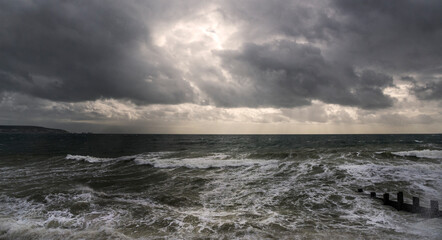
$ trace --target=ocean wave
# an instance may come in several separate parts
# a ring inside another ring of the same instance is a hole
[[[416,150],[408,151],[392,152],[393,156],[394,155],[405,157],[407,156],[410,157],[424,158],[435,159],[442,159],[442,150],[432,150],[427,149],[423,150]]]
[[[163,158],[153,157],[150,155],[141,155],[136,158],[135,162],[140,165],[150,165],[157,168],[177,168],[181,167],[205,169],[210,168],[235,167],[273,164],[279,162],[276,160],[266,160],[244,159],[230,159],[229,160],[230,156],[223,154],[216,154],[204,157],[192,158]]]
[[[92,156],[74,155],[69,154],[64,158],[70,160],[85,161],[91,163],[100,163],[114,161],[125,161],[132,160],[136,158],[136,156],[125,156],[114,158],[104,158],[94,157]]]
[[[17,198],[0,195],[0,211],[5,214],[0,217],[0,239],[131,239],[118,231],[117,232],[116,227],[120,222],[124,222],[123,218],[127,215],[127,211],[104,208],[90,212],[85,210],[73,214],[73,210],[78,204],[76,193],[68,196],[53,194],[47,197],[53,200],[45,203],[40,203],[21,198]]]
[[[404,160],[386,162],[383,161],[376,163],[350,162],[345,164],[339,165],[338,168],[344,170],[349,177],[344,184],[349,185],[373,188],[376,190],[378,189],[401,190],[410,194],[417,194],[424,199],[439,199],[442,189],[440,184],[442,179],[442,165],[439,163],[417,163],[414,161]]]
[[[84,161],[91,163],[100,163],[116,161],[134,161],[135,164],[140,165],[149,165],[158,168],[177,168],[182,167],[203,169],[212,168],[233,167],[237,167],[259,165],[267,165],[280,162],[276,160],[248,159],[246,158],[236,159],[232,159],[230,155],[220,153],[216,153],[202,157],[173,157],[174,153],[172,152],[153,152],[130,156],[123,156],[115,158],[102,158],[90,156],[76,155],[69,154],[64,158],[69,160]]]

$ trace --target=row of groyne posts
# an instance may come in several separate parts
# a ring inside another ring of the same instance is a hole
[[[383,201],[383,204],[393,207],[399,211],[403,211],[420,214],[422,217],[433,218],[442,217],[442,211],[439,211],[439,206],[438,201],[432,200],[430,202],[430,208],[427,208],[420,206],[420,201],[418,197],[412,197],[412,205],[404,202],[403,192],[397,192],[397,201],[390,200],[390,196],[389,193],[384,193],[382,197],[377,197],[376,192],[370,192],[370,196],[371,198]],[[358,189],[358,192],[363,193],[363,189]]]

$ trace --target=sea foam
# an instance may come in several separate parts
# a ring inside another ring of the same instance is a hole
[[[393,155],[402,156],[404,157],[407,156],[422,158],[437,159],[442,159],[442,150],[432,150],[426,149],[424,150],[416,150],[408,151],[392,152]]]
[[[132,160],[137,156],[125,156],[114,158],[102,158],[90,156],[77,155],[73,155],[69,154],[64,158],[70,160],[85,161],[91,163],[98,163],[114,161],[123,161]]]
[[[263,160],[241,159],[227,159],[231,157],[224,154],[218,154],[210,155],[205,157],[189,158],[162,158],[161,155],[155,155],[150,154],[146,155],[140,155],[134,160],[137,164],[142,165],[150,165],[157,168],[177,168],[181,167],[206,169],[207,168],[237,167],[245,166],[260,165],[265,165],[277,163],[279,161],[273,160]]]
[[[129,161],[133,160],[137,165],[150,165],[156,168],[177,168],[181,167],[205,169],[210,168],[235,167],[259,165],[265,165],[274,164],[278,162],[277,160],[240,159],[231,159],[231,156],[226,154],[216,153],[202,157],[185,158],[181,157],[180,158],[172,157],[173,152],[153,152],[130,156],[123,156],[115,158],[101,158],[92,156],[74,155],[69,154],[64,158],[70,160],[85,161],[91,163],[100,163],[116,161]]]

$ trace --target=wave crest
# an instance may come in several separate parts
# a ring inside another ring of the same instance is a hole
[[[173,153],[169,152],[153,152],[151,153],[142,154],[131,156],[125,156],[114,158],[102,158],[90,156],[76,155],[69,154],[64,158],[70,160],[83,161],[91,163],[100,163],[116,161],[134,161],[135,164],[140,165],[149,165],[158,168],[180,168],[178,167],[205,169],[210,168],[235,167],[261,165],[259,166],[277,163],[279,162],[276,160],[248,159],[231,159],[231,156],[225,154],[217,153],[202,157],[193,157],[189,158],[183,157],[172,157]]]
[[[235,167],[249,166],[258,165],[264,165],[273,164],[279,162],[276,160],[263,160],[241,159],[229,159],[228,160],[229,156],[224,154],[216,154],[209,156],[205,157],[191,158],[163,158],[153,157],[149,155],[145,155],[139,156],[135,159],[135,162],[140,165],[150,165],[157,168],[177,168],[181,167],[205,169],[210,168]]]
[[[438,159],[442,159],[442,150],[432,150],[426,149],[424,150],[416,150],[408,151],[392,152],[393,156],[394,155],[405,157],[414,157],[421,158]]]
[[[86,155],[87,156],[80,155],[76,155],[66,154],[68,155],[64,158],[70,160],[85,161],[91,163],[100,163],[114,161],[124,161],[131,160],[135,159],[136,156],[125,156],[114,158],[102,158],[90,156]]]

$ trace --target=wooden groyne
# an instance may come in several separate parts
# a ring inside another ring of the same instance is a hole
[[[398,192],[397,194],[396,201],[390,200],[390,193],[384,193],[381,197],[377,197],[376,192],[370,192],[370,197],[378,200],[382,201],[384,205],[387,205],[392,207],[399,211],[403,211],[420,214],[423,217],[429,218],[433,218],[442,217],[442,211],[439,211],[439,206],[438,201],[432,200],[430,202],[430,208],[427,208],[420,206],[420,201],[418,197],[412,197],[412,204],[407,203],[404,201],[403,192]],[[358,192],[364,193],[363,189],[358,189]]]

